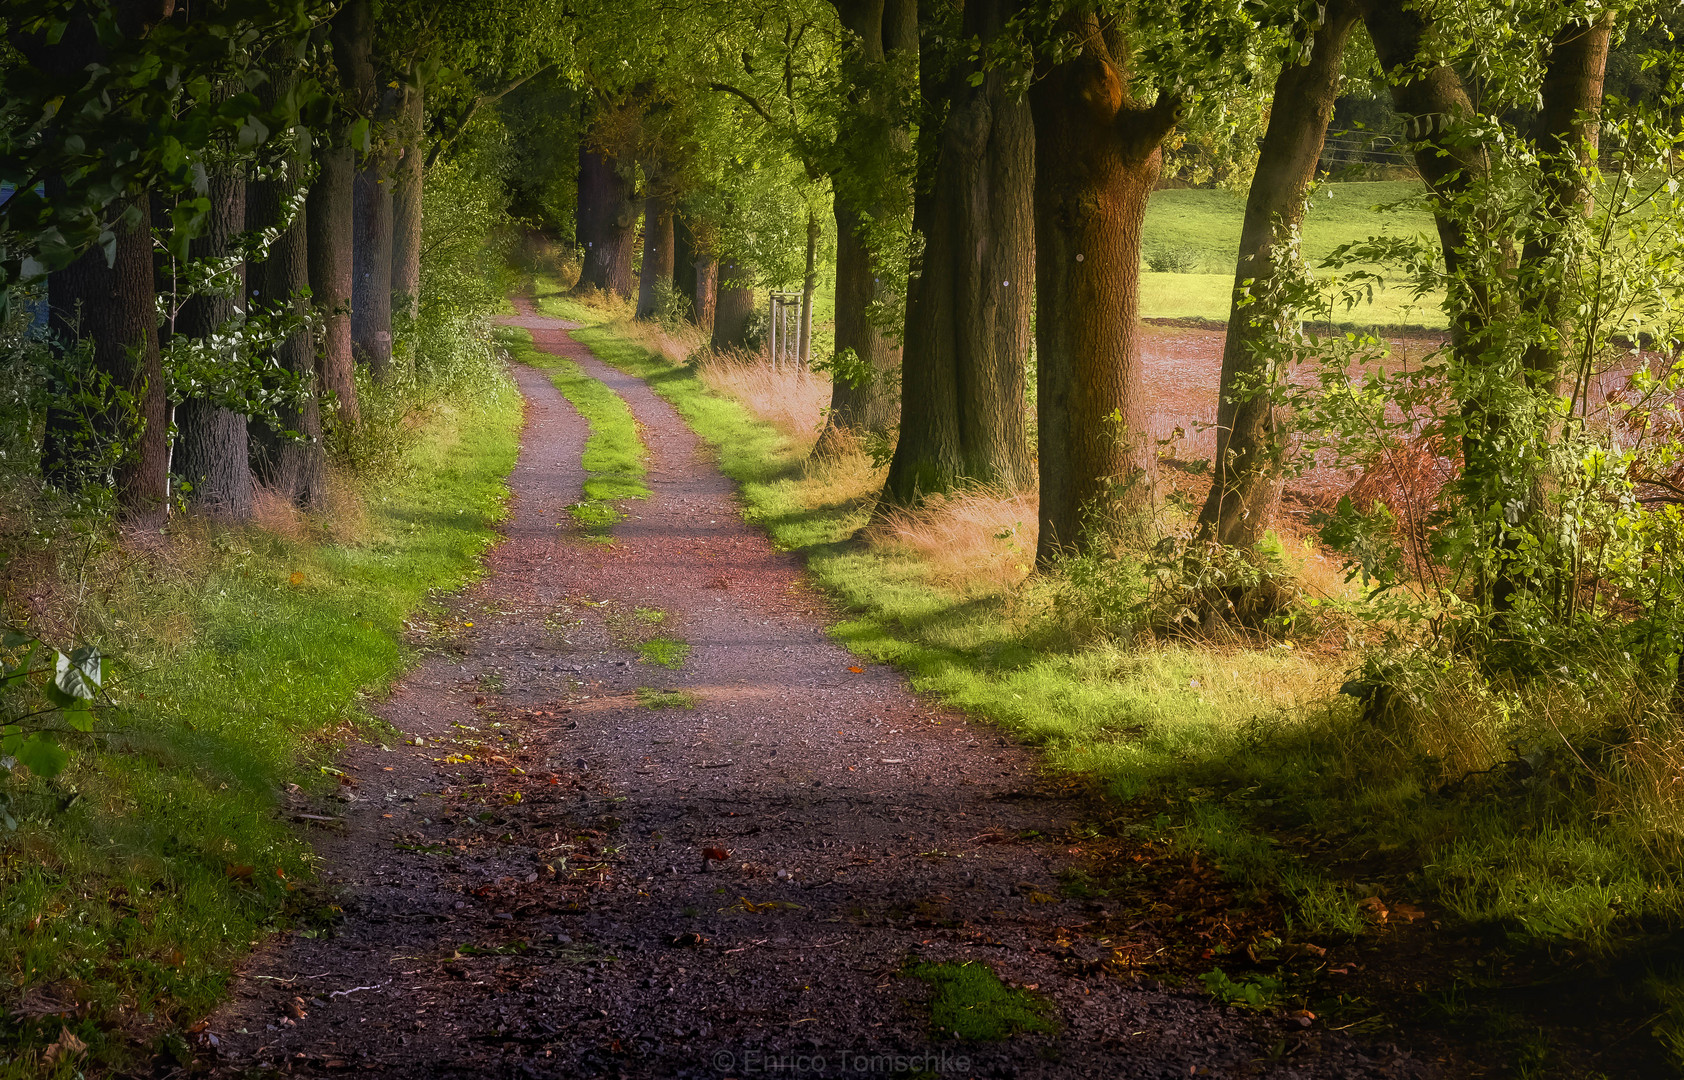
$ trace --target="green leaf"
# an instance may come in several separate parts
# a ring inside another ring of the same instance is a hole
[[[16,752],[17,761],[41,778],[50,778],[63,771],[69,762],[69,753],[44,733],[35,733],[22,741]]]
[[[76,706],[63,710],[63,718],[70,727],[79,732],[88,733],[93,730],[94,716],[85,701]]]
[[[98,648],[94,646],[83,646],[68,654],[58,653],[56,669],[53,685],[65,694],[74,699],[90,700],[94,698],[102,682],[102,661]]]

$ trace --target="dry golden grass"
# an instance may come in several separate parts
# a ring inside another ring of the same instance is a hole
[[[309,526],[306,515],[293,504],[288,496],[263,485],[259,484],[255,490],[254,509],[251,524],[257,529],[295,541],[302,541],[308,536]]]
[[[975,489],[930,498],[918,507],[892,509],[881,515],[868,531],[868,538],[875,544],[900,547],[916,555],[936,581],[960,588],[983,584],[1016,585],[1032,570],[1037,539],[1038,512],[1036,495],[1030,492],[1010,493],[987,489]]]
[[[740,401],[758,417],[792,438],[809,446],[818,438],[832,393],[832,382],[827,376],[796,365],[774,366],[763,357],[739,351],[716,351],[710,349],[699,355],[696,361],[698,375],[712,390]]]

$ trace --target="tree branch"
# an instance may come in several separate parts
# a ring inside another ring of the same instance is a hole
[[[509,82],[499,90],[479,95],[454,126],[454,130],[446,137],[442,136],[435,144],[425,164],[429,169],[448,147],[454,143],[481,108],[497,102],[532,79],[554,68],[556,64],[552,62],[536,69]]]
[[[709,84],[710,90],[732,94],[745,101],[769,126],[776,128],[778,123],[760,101],[745,91],[725,83],[714,82]]]

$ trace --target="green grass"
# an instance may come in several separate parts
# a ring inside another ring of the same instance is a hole
[[[499,330],[499,339],[515,360],[543,371],[588,423],[591,431],[581,463],[588,474],[582,489],[586,500],[569,508],[573,520],[583,531],[606,539],[614,525],[625,517],[613,504],[618,501],[647,498],[649,492],[642,479],[646,474],[646,450],[639,435],[635,419],[623,400],[603,383],[588,376],[574,361],[534,348],[529,332],[514,327]]]
[[[673,669],[681,668],[689,654],[691,646],[683,640],[665,636],[656,636],[643,641],[636,646],[643,662]]]
[[[1224,190],[1174,189],[1153,192],[1144,224],[1142,247],[1147,259],[1160,252],[1173,252],[1188,264],[1188,273],[1142,273],[1141,310],[1143,317],[1196,318],[1226,322],[1229,312],[1235,265],[1244,214],[1244,197]],[[1432,216],[1419,208],[1375,209],[1405,201],[1421,189],[1413,181],[1326,183],[1313,199],[1302,230],[1302,253],[1312,269],[1338,246],[1376,235],[1436,235]],[[1435,302],[1412,302],[1402,289],[1380,291],[1374,303],[1337,316],[1339,322],[1365,326],[1411,325],[1438,328],[1446,324]]]
[[[310,884],[314,859],[305,836],[276,811],[283,785],[330,786],[327,768],[345,738],[358,733],[379,740],[390,735],[364,711],[368,695],[381,695],[412,659],[404,626],[437,590],[455,590],[476,574],[504,509],[506,476],[515,462],[521,412],[518,396],[507,383],[467,404],[435,407],[399,468],[365,491],[366,517],[353,540],[293,539],[255,529],[216,529],[179,536],[161,563],[108,563],[100,598],[104,646],[127,663],[119,694],[134,716],[103,751],[82,751],[54,781],[10,779],[22,825],[4,841],[0,878],[0,971],[8,1002],[35,987],[89,1006],[85,1018],[69,1022],[97,1063],[121,1062],[131,1037],[159,1046],[222,999],[237,961],[271,932],[333,915]],[[10,1014],[0,1022],[0,1076],[35,1075],[34,1054],[59,1034],[58,1020],[38,1024]]]
[[[640,686],[636,691],[636,698],[640,706],[654,710],[673,708],[691,709],[695,706],[695,698],[693,694],[682,691],[666,691]]]
[[[1060,1027],[1052,1004],[1022,989],[1007,987],[987,964],[974,961],[963,963],[918,963],[909,966],[903,973],[931,985],[930,1023],[932,1034],[970,1041],[1000,1041],[1022,1033],[1056,1033]]]

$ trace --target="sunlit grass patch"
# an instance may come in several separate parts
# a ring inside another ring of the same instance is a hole
[[[640,642],[636,647],[644,662],[672,669],[681,668],[692,649],[688,642],[671,637],[657,636]]]
[[[931,985],[930,1022],[932,1034],[970,1041],[1000,1041],[1024,1033],[1056,1033],[1061,1027],[1052,1004],[1024,989],[1006,986],[990,966],[979,961],[960,963],[918,963],[907,966],[903,974]]]
[[[639,687],[636,691],[636,696],[639,706],[653,710],[676,708],[689,709],[694,707],[696,700],[693,694],[683,691],[658,690],[647,687]]]

